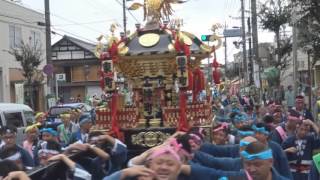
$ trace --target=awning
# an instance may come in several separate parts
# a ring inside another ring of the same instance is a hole
[[[23,75],[23,70],[18,68],[9,68],[9,78],[10,82],[26,81],[24,80],[26,80],[24,76]],[[34,75],[32,79],[34,80],[32,81],[43,82],[44,80],[44,76],[42,72],[43,71],[37,70],[36,70]]]

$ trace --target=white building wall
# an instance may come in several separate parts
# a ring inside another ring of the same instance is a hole
[[[103,93],[103,92],[100,86],[87,86],[86,89],[87,87],[87,92],[86,96],[93,97],[91,96],[95,95],[100,98]]]
[[[16,61],[14,57],[7,52],[10,50],[9,29],[9,25],[14,25],[21,27],[22,37],[22,41],[30,43],[29,39],[31,36],[31,31],[40,32],[40,42],[43,53],[43,61],[39,67],[41,70],[46,63],[45,56],[46,58],[45,49],[45,27],[37,25],[37,22],[45,22],[44,14],[35,11],[16,4],[5,0],[0,0],[0,61],[0,69],[2,69],[2,80],[0,80],[1,85],[0,88],[2,87],[0,98],[0,102],[10,102],[10,85],[9,68],[21,68],[20,64]]]
[[[287,69],[284,71],[283,71],[281,79],[281,84],[285,87],[287,87],[289,85],[293,85],[294,81],[293,76],[293,70],[294,72],[293,65],[292,56],[291,54],[291,59],[287,65]],[[308,57],[306,53],[301,50],[298,50],[297,55],[297,70],[298,72],[303,71],[307,71],[308,69]]]

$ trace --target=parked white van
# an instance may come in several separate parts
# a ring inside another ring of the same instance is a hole
[[[21,145],[24,137],[24,132],[23,132],[26,126],[31,124],[34,123],[34,113],[32,109],[28,106],[24,104],[6,103],[0,103],[0,126],[13,126],[17,128],[17,143]]]
[[[28,106],[24,104],[6,103],[0,103],[0,125],[3,126],[9,126],[7,125],[13,126],[18,128],[21,127],[25,127],[29,124],[32,124],[34,121],[34,113],[32,109]]]

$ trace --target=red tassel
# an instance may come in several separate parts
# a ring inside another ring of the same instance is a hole
[[[188,57],[190,56],[190,47],[188,45],[184,44],[183,43],[183,47],[185,55]]]
[[[102,77],[99,82],[101,89],[104,90],[105,84],[104,79]]]
[[[99,72],[100,86],[103,91],[105,86],[104,76],[103,74],[104,74],[102,70],[99,71]]]
[[[199,68],[196,68],[194,72],[194,82],[193,86],[194,84],[193,93],[193,102],[195,102],[197,97],[200,92],[200,91],[204,90],[205,85],[204,74]]]
[[[113,42],[111,46],[108,50],[108,51],[112,59],[116,56],[117,56],[117,43],[114,42],[114,44]]]
[[[212,67],[217,68],[221,65],[216,61],[218,60],[214,59],[212,65]]]
[[[215,68],[215,70],[213,72],[213,79],[215,84],[220,84],[220,74],[217,68]]]
[[[111,130],[112,134],[113,134],[118,138],[123,138],[121,133],[119,127],[117,119],[117,107],[118,93],[116,92],[112,95],[111,104]]]
[[[186,110],[186,97],[187,99],[186,95],[185,90],[180,90],[179,103],[180,113],[179,111],[180,115],[178,127],[178,131],[186,131],[184,132],[188,131],[189,127],[189,125],[187,121]]]
[[[199,68],[200,72],[199,71],[200,80],[199,87],[200,91],[204,90],[205,88],[205,79],[204,74]]]
[[[184,52],[185,55],[189,57],[190,55],[190,46],[186,45],[185,43],[181,43],[177,37],[175,40],[175,42],[174,46],[176,51],[179,52]]]

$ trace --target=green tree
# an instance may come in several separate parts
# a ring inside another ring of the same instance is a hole
[[[259,18],[261,25],[263,29],[268,30],[275,33],[276,42],[277,46],[276,48],[277,60],[276,66],[281,66],[282,62],[281,63],[282,57],[287,53],[283,52],[287,47],[284,49],[280,49],[284,46],[281,45],[288,45],[283,42],[281,42],[281,34],[280,34],[282,30],[285,31],[286,26],[289,22],[290,14],[290,9],[285,0],[268,0],[262,4],[260,4],[259,14]]]
[[[24,76],[26,80],[26,84],[28,88],[28,93],[30,97],[30,104],[33,109],[34,107],[33,86],[34,84],[33,77],[37,71],[37,69],[40,64],[42,60],[41,57],[42,55],[41,46],[36,44],[34,45],[27,44],[22,41],[20,45],[16,48],[13,48],[8,52],[15,57],[16,61],[18,61],[20,64],[23,70],[23,76]]]
[[[296,16],[293,20],[293,22],[295,22],[298,29],[298,35],[299,47],[300,47],[305,50],[310,52],[313,57],[313,64],[317,63],[315,62],[319,60],[320,60],[320,4],[319,0],[293,0],[291,5],[292,5],[294,12]]]
[[[285,70],[290,59],[290,54],[292,50],[292,44],[291,37],[284,36],[286,35],[281,36],[281,32],[285,32],[286,27],[289,25],[290,19],[290,9],[291,9],[286,0],[268,0],[260,4],[259,11],[259,20],[262,28],[271,32],[275,33],[276,48],[274,52],[278,57],[275,59],[271,58],[269,64],[275,68],[282,70]],[[280,86],[280,80],[281,72],[275,77],[273,77],[270,86]],[[266,75],[268,80],[270,78]]]

